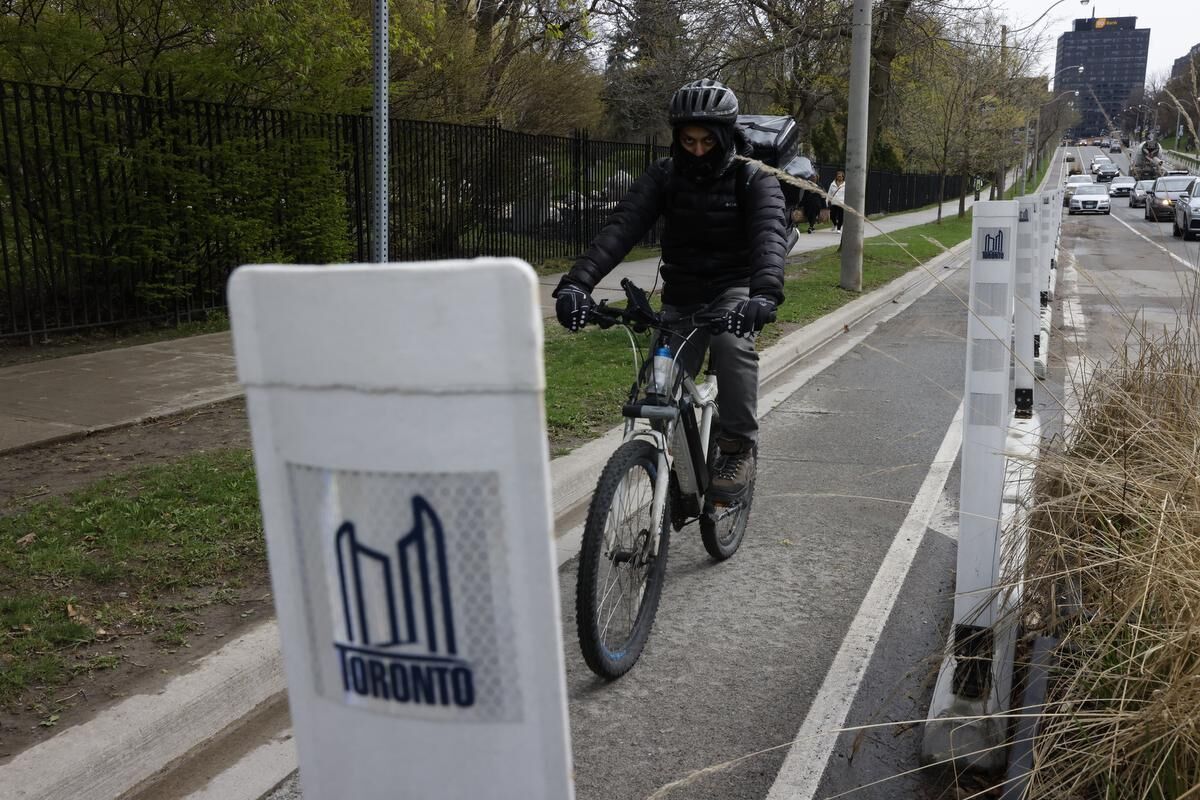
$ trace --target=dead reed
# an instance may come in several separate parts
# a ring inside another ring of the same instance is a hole
[[[1109,365],[1097,365],[1076,389],[1078,404],[1069,434],[1060,442],[1043,450],[1037,466],[1036,502],[1030,517],[1026,622],[1062,638],[1035,747],[1035,763],[1026,798],[1052,800],[1177,800],[1200,796],[1200,439],[1200,328],[1194,302],[1177,327],[1157,332],[1137,327]]]

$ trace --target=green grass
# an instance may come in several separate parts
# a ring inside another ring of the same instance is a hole
[[[0,706],[11,703],[31,687],[53,690],[75,674],[116,666],[115,656],[86,652],[85,647],[128,634],[151,634],[165,646],[182,646],[191,627],[190,613],[204,604],[188,597],[239,580],[250,566],[261,568],[265,555],[255,480],[249,451],[235,450],[195,455],[172,465],[141,470],[95,484],[61,501],[47,501],[0,520],[0,632]]]

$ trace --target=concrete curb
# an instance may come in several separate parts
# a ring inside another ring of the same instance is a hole
[[[186,412],[210,406],[243,396],[244,392],[240,385],[234,384],[234,388],[218,388],[214,393],[206,394],[191,402],[185,402],[163,406],[150,413],[144,414],[111,423],[72,430],[55,436],[24,443],[9,447],[0,447],[0,455],[7,455],[86,438],[100,433],[104,433],[154,422]]]
[[[20,754],[0,770],[0,797],[16,800],[67,800],[111,798],[122,796],[196,748],[221,734],[285,690],[276,624],[269,621],[198,661],[192,671],[170,681],[159,694],[134,696],[105,711],[92,720],[69,729]]]
[[[285,691],[276,623],[270,620],[197,662],[195,670],[170,682],[159,694],[133,697],[23,753],[0,769],[0,797],[28,800],[65,800],[84,796],[95,799],[116,798],[138,787],[237,725]],[[862,296],[782,338],[760,355],[760,382],[768,383],[810,352],[835,339],[872,312],[912,292],[925,292],[940,270],[964,254],[969,239],[888,284]],[[621,426],[551,462],[554,517],[558,518],[586,500],[605,462],[622,436]]]

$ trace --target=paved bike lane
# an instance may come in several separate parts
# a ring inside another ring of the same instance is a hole
[[[747,538],[734,559],[715,565],[704,552],[694,525],[673,536],[664,595],[647,648],[635,670],[612,684],[593,677],[579,655],[574,630],[575,561],[566,564],[560,574],[573,749],[579,800],[645,798],[662,786],[702,768],[760,751],[777,748],[670,791],[670,798],[765,798],[846,634],[927,473],[959,405],[963,379],[965,315],[966,269],[944,270],[945,282],[879,328],[763,417],[757,494]],[[955,546],[946,533],[926,532],[885,632],[857,696],[883,708],[898,697],[923,717],[951,611]],[[920,726],[885,733],[889,746],[871,757],[897,773],[917,767]],[[845,789],[880,778],[880,763],[855,780],[855,737],[843,736],[834,749],[826,777]],[[919,776],[853,797],[935,796],[937,782]],[[954,498],[939,517],[953,522]],[[957,473],[946,484],[957,495]],[[936,526],[953,534],[953,523]]]

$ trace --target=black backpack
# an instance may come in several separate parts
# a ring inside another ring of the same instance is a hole
[[[799,128],[790,116],[738,115],[736,122],[752,149],[750,157],[793,176],[814,182],[818,180],[818,173],[809,159],[799,154]],[[791,212],[800,206],[805,190],[798,186],[781,180],[780,184],[784,195],[786,210],[790,221]],[[747,186],[759,167],[755,164],[750,164],[743,171],[743,186]]]

